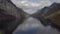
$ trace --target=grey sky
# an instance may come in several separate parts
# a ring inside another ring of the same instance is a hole
[[[12,0],[13,3],[18,7],[23,9],[23,10],[29,14],[31,14],[35,12],[39,9],[44,8],[42,7],[51,5],[52,2],[48,0]]]
[[[42,8],[46,6],[50,6],[53,2],[60,2],[60,0],[11,0],[16,6],[23,9],[23,10],[29,14],[32,14],[36,12],[37,10]]]

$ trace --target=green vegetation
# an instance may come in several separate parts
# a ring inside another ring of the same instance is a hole
[[[60,14],[60,11],[58,11],[54,13],[49,15],[50,16],[44,16],[45,19],[50,18],[56,15]]]

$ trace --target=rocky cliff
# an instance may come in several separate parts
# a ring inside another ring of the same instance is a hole
[[[60,29],[60,18],[59,18],[60,17],[59,15],[60,15],[60,3],[53,3],[51,6],[48,7],[45,7],[43,9],[37,11],[37,13],[31,15],[42,22],[42,24],[44,24],[44,25],[48,25],[48,24],[51,25],[51,24],[55,27],[57,28]],[[54,25],[53,24],[54,24]]]
[[[3,29],[6,32],[6,34],[11,34],[16,28],[20,24],[24,21],[25,17],[26,17],[27,13],[24,12],[21,8],[18,8],[10,0],[0,0],[0,9],[2,9],[3,11],[0,11],[1,12],[0,14],[1,14],[0,16],[0,18],[2,18],[3,21],[5,21],[5,22],[3,22],[3,24],[5,24],[3,25]],[[11,19],[10,22],[7,22],[9,19]],[[2,12],[4,16],[2,16]],[[11,16],[14,16],[13,18]],[[7,25],[4,27],[4,25]],[[14,17],[16,17],[14,18]],[[15,18],[17,18],[15,19]],[[10,15],[10,16],[9,15]],[[3,18],[2,17],[3,17]],[[12,19],[13,19],[13,20]],[[11,21],[12,20],[12,21]],[[1,22],[2,23],[2,22]],[[2,26],[1,27],[2,27]]]

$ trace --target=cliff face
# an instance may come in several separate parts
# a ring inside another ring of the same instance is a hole
[[[51,6],[42,8],[43,9],[39,10],[34,14],[31,15],[35,16],[33,15],[38,15],[38,16],[35,17],[39,17],[39,15],[41,16],[47,16],[53,13],[58,11],[60,8],[60,3],[53,3]]]
[[[12,2],[8,0],[9,1],[5,0],[0,0],[0,8],[5,10],[8,14],[13,15],[17,17],[18,17],[23,13],[24,13],[22,9],[17,8]]]
[[[4,16],[3,16],[4,19],[2,20],[6,22],[3,22],[4,25],[2,26],[7,25],[2,29],[5,30],[6,34],[11,34],[18,25],[21,24],[24,20],[27,14],[22,9],[16,7],[10,0],[0,0],[0,9],[4,10],[4,12],[2,12],[0,11],[1,13],[0,14],[3,13]],[[7,22],[10,19],[13,21]],[[13,18],[10,17],[10,16],[14,16]],[[2,15],[0,15],[0,19]],[[10,18],[8,19],[8,17],[10,17]],[[16,18],[15,20],[14,17]],[[8,15],[6,16],[6,15]],[[9,15],[11,15],[9,16]],[[7,17],[8,16],[8,17]],[[7,20],[6,19],[7,19]],[[13,20],[12,19],[13,19]],[[6,20],[6,21],[5,20]],[[5,24],[4,24],[5,23]]]
[[[38,11],[36,11],[38,12],[32,15],[32,16],[36,18],[42,22],[42,24],[46,25],[50,23],[50,26],[52,22],[56,28],[57,27],[60,28],[60,18],[58,18],[59,16],[57,15],[60,15],[60,3],[53,3],[52,5],[48,7],[44,7],[44,8]]]

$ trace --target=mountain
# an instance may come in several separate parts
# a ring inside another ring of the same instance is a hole
[[[27,13],[25,13],[22,9],[15,6],[15,4],[14,4],[9,0],[0,0],[0,15],[1,13],[0,18],[1,18],[0,21],[2,25],[1,28],[3,25],[3,30],[5,30],[6,34],[11,34],[16,28],[19,24],[23,24],[22,23],[26,17]],[[3,23],[2,24],[2,22],[3,22]]]
[[[48,25],[48,24],[51,25],[52,24],[55,27],[57,28],[60,29],[60,19],[58,15],[60,15],[60,3],[54,3],[51,6],[48,7],[45,7],[40,10],[39,10],[34,14],[31,15],[33,17],[41,21],[43,25]],[[53,24],[52,23],[53,23]]]

